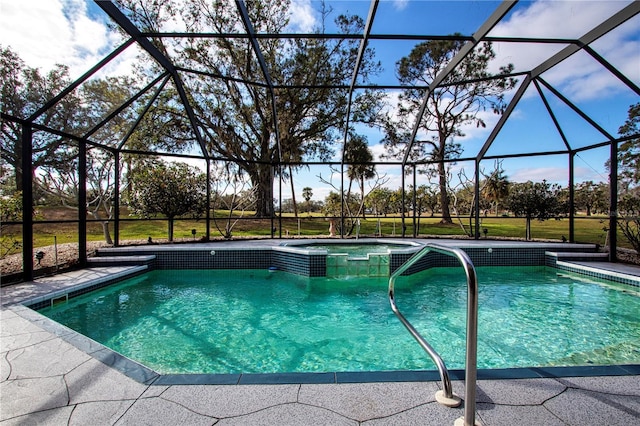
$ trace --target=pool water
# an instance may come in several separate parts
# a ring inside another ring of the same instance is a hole
[[[435,369],[434,365],[393,314],[389,306],[386,279],[343,277],[339,279],[309,278],[286,273],[257,270],[164,270],[154,271],[40,311],[45,315],[161,373],[241,373],[367,371]],[[640,363],[640,296],[633,288],[589,280],[543,267],[481,268],[477,269],[479,283],[478,368]],[[437,268],[407,277],[400,277],[396,284],[396,301],[405,315],[441,355],[449,368],[464,368],[466,309],[466,284],[461,268]]]

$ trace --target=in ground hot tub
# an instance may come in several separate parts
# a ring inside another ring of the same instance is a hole
[[[274,252],[273,260],[276,267],[291,272],[312,276],[326,276],[330,277],[343,276],[357,276],[386,277],[415,253],[421,249],[423,245],[415,242],[390,240],[366,239],[356,240],[312,240],[296,242],[288,242],[273,248]]]

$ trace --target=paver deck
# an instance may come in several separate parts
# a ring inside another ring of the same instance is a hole
[[[84,278],[108,276],[123,271],[116,268],[91,268],[2,289],[2,308],[0,312],[0,424],[91,425],[356,425],[451,425],[463,415],[463,408],[447,408],[435,402],[435,393],[439,387],[439,382],[411,382],[256,385],[159,385],[137,381],[110,366],[89,350],[82,350],[32,319],[33,312],[19,305],[20,301],[57,291],[67,283],[75,285]],[[640,366],[629,366],[626,375],[608,376],[480,380],[477,384],[477,420],[485,425],[631,425],[640,423]],[[453,380],[454,392],[464,396],[464,382]],[[640,275],[640,268],[631,268],[631,273]],[[616,268],[616,264],[607,264],[607,268]]]

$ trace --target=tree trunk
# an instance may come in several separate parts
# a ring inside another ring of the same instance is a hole
[[[168,218],[168,240],[169,242],[173,242],[174,224],[174,220],[171,216],[171,218]]]
[[[366,219],[365,207],[364,208],[365,198],[364,179],[365,178],[361,178],[360,181],[361,200],[361,204],[360,208],[362,213],[362,218],[365,219]]]
[[[15,178],[15,183],[16,191],[19,192],[23,190],[23,186],[22,177],[23,179],[22,171],[20,167],[15,166],[14,168],[15,172],[14,174]]]
[[[532,217],[528,216],[526,218],[526,234],[525,238],[527,241],[531,240],[531,218]]]
[[[293,171],[291,165],[288,166],[289,170],[289,176],[291,188],[292,196],[292,200],[294,212],[294,217],[298,218],[298,210],[296,201],[294,184],[293,177]]]
[[[444,162],[440,161],[438,164],[439,186],[440,190],[440,199],[441,205],[442,215],[441,224],[449,224],[453,223],[450,212],[449,198],[447,192],[447,187],[446,168]]]
[[[14,146],[15,153],[15,157],[11,159],[5,159],[9,165],[13,165],[14,171],[15,183],[14,181],[16,191],[19,192],[23,190],[23,184],[22,180],[23,176],[22,172],[23,150],[22,136],[21,134],[15,142],[15,148]]]
[[[472,236],[474,232],[475,226],[474,227],[475,211],[475,196],[474,196],[472,201],[470,214],[469,217],[469,230],[468,234],[465,229],[464,231],[470,236]]]
[[[352,214],[351,209],[349,205],[349,201],[351,198],[351,192],[353,180],[349,178],[349,183],[346,195],[343,198],[345,209],[346,210],[341,212],[341,217],[345,219],[347,218],[351,218]],[[346,234],[346,235],[350,235],[350,232]]]
[[[255,216],[261,218],[273,216],[273,180],[271,171],[272,169],[271,165],[260,164],[256,166],[255,171],[250,174],[252,184],[256,190],[256,212]]]
[[[113,245],[113,241],[110,234],[109,224],[109,220],[103,220],[100,216],[96,211],[90,211],[87,213],[90,213],[93,218],[100,221],[103,230],[103,234],[105,241],[105,243],[109,245]]]
[[[113,241],[110,234],[109,223],[108,221],[102,221],[101,224],[103,229],[103,233],[105,240],[106,244],[111,245],[113,245]]]

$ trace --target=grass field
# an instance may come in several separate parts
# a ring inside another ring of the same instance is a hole
[[[329,235],[329,222],[322,216],[304,213],[295,218],[292,214],[285,214],[282,218],[266,219],[258,219],[246,215],[235,223],[232,232],[232,237],[269,237],[273,225],[276,237],[308,237]],[[58,221],[44,223],[36,221],[34,225],[34,248],[52,245],[55,237],[58,244],[78,241],[78,230],[76,222],[61,222],[73,218],[73,212],[52,209],[42,212],[41,217],[48,221]],[[121,242],[133,240],[145,241],[150,237],[155,241],[167,241],[167,221],[159,219],[147,220],[134,220],[123,214],[119,226],[119,238]],[[481,238],[514,238],[523,239],[525,235],[525,219],[506,217],[487,217],[481,219]],[[607,217],[590,217],[580,216],[575,218],[575,241],[604,245],[606,241],[606,233],[603,228],[608,225]],[[400,237],[402,233],[402,221],[400,217],[368,217],[360,220],[360,236]],[[470,231],[469,218],[461,218],[465,231],[458,221],[451,225],[441,225],[438,218],[422,217],[416,225],[420,237],[439,236],[450,236],[461,237]],[[563,236],[569,239],[569,219],[560,220],[533,221],[531,226],[533,239],[551,240],[561,240]],[[183,219],[174,221],[174,241],[201,240],[206,234],[206,220]],[[223,229],[227,222],[227,212],[216,212],[216,220],[211,220],[210,233],[211,239],[222,238],[222,233],[218,231],[216,225]],[[87,228],[87,240],[92,241],[105,241],[101,224],[89,221]],[[405,222],[406,226],[405,235],[412,236],[414,227],[413,218],[409,217]],[[20,228],[15,226],[5,232],[4,238],[13,233],[19,241]],[[618,242],[619,247],[631,247],[627,240],[619,233]],[[110,234],[114,237],[114,224],[110,223]]]

